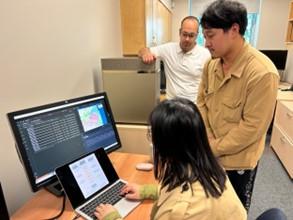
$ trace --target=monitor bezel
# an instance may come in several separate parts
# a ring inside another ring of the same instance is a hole
[[[38,106],[24,109],[8,113],[7,115],[15,142],[15,147],[25,172],[27,179],[29,180],[30,186],[33,192],[36,192],[42,188],[55,183],[58,181],[56,175],[50,177],[46,180],[39,183],[35,183],[35,178],[33,174],[33,169],[30,164],[28,155],[25,149],[25,147],[22,143],[21,137],[18,129],[17,128],[17,119],[14,118],[17,116],[43,110],[46,109],[69,104],[82,101],[89,99],[89,102],[91,101],[90,99],[97,99],[95,100],[103,99],[105,103],[105,106],[109,113],[109,117],[113,126],[114,131],[117,139],[117,144],[105,150],[108,154],[109,153],[120,148],[121,148],[121,142],[116,125],[113,113],[106,92],[102,92],[91,95],[89,95],[71,99],[60,101]],[[91,153],[90,151],[86,153]]]

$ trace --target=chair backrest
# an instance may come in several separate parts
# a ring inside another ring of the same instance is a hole
[[[0,183],[0,219],[3,220],[9,220],[9,215],[6,204],[3,191],[2,189],[1,182]]]
[[[264,212],[258,217],[257,218],[256,220],[287,220],[287,218],[283,211],[280,209],[276,208],[272,208],[270,209],[269,209]]]

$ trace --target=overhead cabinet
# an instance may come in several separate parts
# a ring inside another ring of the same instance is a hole
[[[161,1],[157,0],[120,0],[121,19],[122,41],[123,51],[123,55],[137,55],[139,50],[144,47],[148,47],[165,43],[171,40],[171,12]]]

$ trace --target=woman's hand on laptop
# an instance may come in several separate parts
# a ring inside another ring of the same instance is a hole
[[[137,184],[131,183],[126,184],[124,187],[122,187],[120,194],[121,195],[125,197],[126,199],[133,200],[138,200],[142,198],[140,198],[140,194],[139,190],[141,186]]]
[[[120,219],[120,215],[117,211],[112,205],[108,204],[101,204],[97,206],[95,211],[94,214],[99,220],[103,220],[108,214],[112,213],[114,213],[110,215],[117,216],[117,219]]]

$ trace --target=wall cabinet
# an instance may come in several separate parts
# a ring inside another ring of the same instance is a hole
[[[293,178],[293,159],[292,161],[293,155],[293,99],[290,101],[278,101],[277,104],[274,123],[272,135],[271,140],[271,145],[273,149],[278,156],[284,167],[288,173],[291,178]],[[293,97],[293,93],[292,96]]]
[[[161,1],[157,0],[120,0],[121,24],[122,37],[123,55],[137,55],[139,50],[144,47],[149,47],[157,44],[161,44],[167,42],[171,40],[171,12]]]
[[[289,12],[288,25],[286,38],[286,42],[289,43],[293,43],[293,1],[291,1],[289,7]]]

